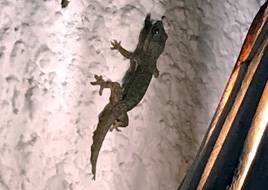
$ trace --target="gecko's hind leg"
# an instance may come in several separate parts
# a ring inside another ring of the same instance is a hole
[[[117,119],[116,120],[113,124],[113,125],[110,129],[110,131],[113,131],[115,128],[115,130],[120,132],[121,130],[118,128],[123,128],[128,126],[129,121],[127,113],[124,113]]]
[[[105,120],[106,117],[104,113],[109,110],[113,110],[114,106],[117,104],[118,104],[122,97],[122,94],[123,90],[119,83],[110,81],[106,81],[100,76],[96,75],[94,76],[96,80],[95,82],[91,82],[92,85],[99,85],[100,87],[99,94],[102,95],[102,92],[104,88],[110,88],[111,90],[110,100],[108,104],[106,105],[104,109],[99,115],[99,121],[104,120]],[[116,129],[117,131],[121,131],[117,128],[122,127],[126,127],[128,124],[128,117],[127,112],[122,112],[124,113],[120,116],[118,118],[113,124],[113,125],[110,130]]]
[[[122,96],[123,90],[119,83],[118,82],[106,81],[102,78],[102,76],[95,75],[94,78],[95,76],[96,81],[90,83],[93,85],[99,85],[100,87],[99,94],[102,95],[102,92],[104,88],[108,88],[111,90],[110,99],[109,97],[110,102],[108,103],[106,107],[110,107],[116,104],[121,100]]]

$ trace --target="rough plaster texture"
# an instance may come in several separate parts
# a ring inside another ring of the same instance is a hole
[[[0,124],[0,190],[144,190],[172,190],[176,189],[194,155],[211,118],[235,61],[248,28],[261,3],[256,0],[242,0],[238,1],[224,0],[146,0],[72,0],[66,9],[61,9],[59,0],[46,0],[42,1],[30,0],[0,0],[0,107],[1,111]],[[91,181],[90,150],[92,135],[97,123],[97,116],[108,101],[109,91],[105,91],[103,96],[98,96],[97,88],[88,84],[93,80],[93,74],[101,74],[107,79],[119,82],[128,66],[128,61],[109,49],[109,41],[113,39],[121,40],[123,45],[132,51],[135,47],[144,18],[147,12],[152,12],[153,17],[159,17],[165,14],[167,18],[166,26],[169,36],[165,52],[159,60],[158,65],[161,76],[157,79],[153,79],[147,93],[139,106],[130,112],[130,125],[120,133],[116,132],[108,133],[100,155],[97,170],[97,181]]]

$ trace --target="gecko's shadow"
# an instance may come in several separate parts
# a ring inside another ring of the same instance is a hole
[[[174,0],[170,0],[167,5],[165,16],[167,17],[169,28],[168,33],[169,37],[168,41],[168,45],[165,51],[169,62],[164,63],[166,72],[170,73],[174,87],[180,96],[174,99],[179,100],[175,102],[177,109],[171,110],[174,115],[178,139],[178,148],[181,155],[182,162],[178,166],[179,173],[178,180],[181,181],[185,173],[192,162],[197,152],[198,147],[208,126],[215,108],[212,106],[216,106],[217,96],[220,96],[221,87],[223,91],[224,81],[219,86],[210,79],[217,80],[216,75],[212,73],[216,63],[216,56],[213,52],[211,43],[220,37],[220,33],[215,32],[215,28],[211,27],[214,23],[205,24],[209,23],[204,20],[204,10],[206,10],[205,4],[199,3],[199,8],[196,1],[190,1],[185,0],[183,6],[178,6],[178,1]],[[208,5],[223,7],[224,2],[212,2]],[[221,22],[221,12],[218,17],[213,20]]]

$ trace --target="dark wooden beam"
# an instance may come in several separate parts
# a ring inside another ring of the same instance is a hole
[[[252,23],[245,40],[235,66],[213,118],[195,159],[178,190],[197,190],[210,189],[215,190],[228,189],[232,190],[249,189],[253,189],[254,180],[258,180],[255,176],[260,170],[261,166],[259,162],[264,160],[266,164],[264,168],[268,168],[268,156],[264,156],[264,151],[267,150],[265,155],[268,155],[268,143],[264,141],[268,139],[266,134],[265,136],[265,131],[268,124],[268,46],[268,1],[266,1],[257,14]],[[264,178],[266,181],[258,178],[259,184],[268,185],[268,172],[267,170]]]

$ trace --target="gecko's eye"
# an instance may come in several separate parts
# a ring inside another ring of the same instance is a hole
[[[155,35],[159,34],[159,29],[158,28],[154,28],[152,32],[153,32],[153,35]]]

